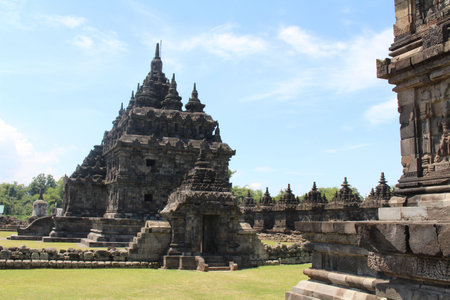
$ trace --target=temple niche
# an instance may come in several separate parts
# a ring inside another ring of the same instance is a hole
[[[132,94],[127,107],[121,107],[110,131],[106,131],[100,145],[96,145],[83,162],[70,177],[65,178],[64,186],[65,216],[146,219],[159,219],[159,211],[166,205],[169,194],[180,185],[185,175],[192,169],[199,154],[200,148],[204,149],[206,155],[218,177],[223,179],[227,177],[228,163],[235,151],[221,141],[219,124],[203,111],[205,105],[200,102],[195,84],[190,98],[183,111],[181,98],[178,93],[175,75],[169,80],[162,71],[162,63],[159,53],[159,45],[157,44],[154,58],[151,63],[151,70],[143,81]]]

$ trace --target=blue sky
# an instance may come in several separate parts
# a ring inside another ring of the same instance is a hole
[[[230,169],[238,171],[231,179],[234,185],[268,188],[274,195],[289,182],[295,194],[307,193],[315,180],[320,187],[339,186],[345,176],[363,194],[368,194],[371,187],[376,185],[382,170],[391,186],[396,183],[401,173],[398,120],[395,96],[388,82],[376,78],[375,59],[387,57],[389,45],[393,42],[392,25],[394,21],[394,0],[336,1],[20,1],[0,0],[0,182],[28,182],[41,171],[57,177],[72,173],[94,145],[100,143],[105,130],[110,130],[122,102],[127,105],[131,92],[148,73],[156,42],[162,41],[163,70],[169,78],[175,72],[179,92],[186,104],[195,81],[206,112],[219,121],[223,140],[238,152],[230,161]]]

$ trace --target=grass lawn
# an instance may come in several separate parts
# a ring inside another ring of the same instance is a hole
[[[0,294],[2,299],[284,299],[284,293],[289,290],[301,280],[307,278],[303,273],[304,269],[310,267],[310,264],[298,265],[265,266],[257,268],[228,272],[206,272],[146,269],[65,269],[0,270]]]
[[[70,248],[79,249],[107,249],[105,248],[96,247],[94,248],[89,248],[83,245],[76,243],[70,243],[56,242],[58,243],[51,242],[47,242],[28,240],[8,240],[5,238],[18,233],[14,231],[0,231],[0,246],[7,247],[21,247],[23,244],[29,248],[36,249],[47,248],[66,249]]]
[[[269,240],[261,240],[261,242],[270,246],[276,246],[274,245],[279,244],[283,245],[283,244],[287,246],[294,244],[293,242],[280,242]]]

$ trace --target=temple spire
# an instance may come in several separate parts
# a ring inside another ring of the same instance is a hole
[[[156,73],[162,73],[162,62],[160,56],[159,47],[159,43],[157,43],[156,46],[155,52],[155,56],[152,61],[151,64],[151,71],[152,75]]]
[[[170,85],[168,93],[162,103],[162,108],[164,109],[181,110],[182,105],[181,101],[181,97],[179,95],[177,91],[177,84],[175,78],[175,73],[173,73],[172,79]]]
[[[386,184],[386,182],[384,172],[381,172],[379,183],[380,184]]]
[[[190,112],[203,112],[203,108],[205,107],[204,103],[203,105],[198,98],[198,92],[196,88],[196,83],[194,83],[193,91],[192,92],[191,97],[188,102],[185,106],[186,110]]]
[[[159,47],[159,43],[156,44],[155,54],[155,58],[160,58]]]

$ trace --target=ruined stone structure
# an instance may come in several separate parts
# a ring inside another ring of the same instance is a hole
[[[252,266],[252,260],[267,258],[262,244],[256,236],[256,232],[244,223],[240,223],[240,217],[241,213],[235,197],[231,194],[231,184],[219,176],[210,165],[202,151],[194,169],[189,172],[184,182],[169,198],[168,203],[161,213],[170,220],[172,227],[172,237],[169,250],[164,258],[164,267],[169,268],[201,268],[202,264],[207,264],[210,268],[212,263],[217,264],[221,263],[233,268],[234,264],[245,267]]]
[[[448,38],[448,28],[450,24],[450,6],[447,0],[395,0],[396,23],[394,27],[395,40],[390,49],[392,58],[376,62],[378,77],[389,80],[398,96],[398,110],[400,114],[401,160],[403,174],[399,180],[395,193],[388,202],[381,201],[381,206],[390,205],[378,209],[379,221],[296,222],[296,228],[305,232],[304,237],[312,242],[307,246],[314,252],[312,267],[304,272],[312,279],[300,282],[286,295],[287,299],[450,299],[450,189],[449,115],[450,99],[450,42]],[[367,204],[378,202],[378,195],[387,194],[382,177],[380,184],[367,200]]]
[[[138,84],[136,93],[132,92],[127,108],[121,107],[110,131],[106,131],[100,145],[96,145],[71,176],[65,178],[63,187],[64,195],[64,217],[54,217],[53,229],[46,241],[81,241],[92,246],[110,245],[121,246],[128,244],[140,229],[145,226],[145,220],[154,220],[161,219],[159,213],[167,203],[168,197],[181,183],[186,174],[193,168],[201,148],[219,179],[226,180],[228,176],[228,161],[235,152],[221,140],[218,122],[204,112],[205,105],[200,102],[195,84],[190,98],[183,111],[174,74],[169,82],[162,70],[162,63],[157,44],[154,58],[151,63],[151,69],[142,84]],[[26,231],[31,235],[32,227]]]
[[[33,202],[33,208],[32,217],[36,217],[38,218],[47,216],[47,212],[48,204],[43,198],[42,189],[40,192],[39,198]]]
[[[240,203],[243,219],[250,224],[259,232],[285,233],[296,230],[295,223],[299,221],[356,220],[378,220],[378,208],[386,205],[391,196],[390,191],[390,187],[387,183],[382,172],[379,183],[363,203],[353,192],[345,177],[341,188],[329,202],[324,195],[321,194],[314,182],[311,190],[305,194],[302,200],[295,196],[288,185],[286,192],[278,202],[273,201],[267,188],[263,197],[257,202],[248,194]]]
[[[391,191],[390,187],[385,179],[384,173],[382,171],[379,182],[374,191],[373,187],[368,197],[366,198],[362,204],[363,207],[383,207],[388,206],[388,200],[390,200],[391,196]]]

